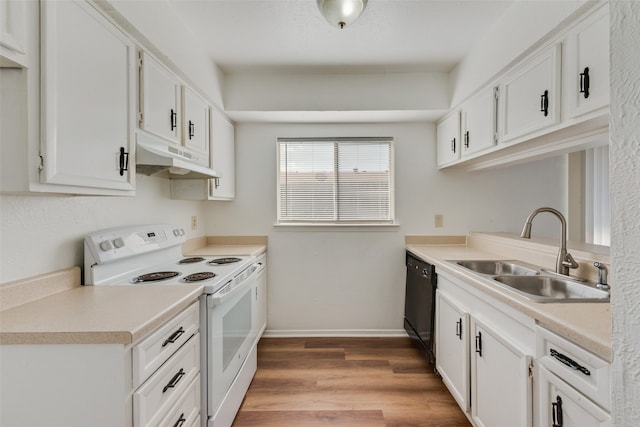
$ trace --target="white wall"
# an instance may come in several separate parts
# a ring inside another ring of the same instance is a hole
[[[174,10],[169,1],[98,0],[101,2],[108,1],[107,8],[111,5],[150,42],[161,52],[159,60],[167,60],[179,68],[174,70],[190,84],[203,93],[209,100],[220,108],[224,108],[221,88],[224,78],[222,73],[217,66],[206,53],[202,45],[206,41],[197,38],[191,31],[189,25],[181,20]]]
[[[640,150],[640,59],[637,52],[640,41],[640,2],[626,1],[611,1],[611,106],[610,129],[610,194],[612,217],[612,241],[611,248],[612,268],[610,281],[612,285],[611,294],[611,305],[613,325],[612,342],[613,355],[612,376],[612,415],[616,426],[640,426],[640,336],[640,317],[638,310],[640,303],[640,217]]]
[[[330,125],[280,124],[246,124],[236,125],[236,200],[232,202],[208,202],[206,208],[206,235],[268,235],[269,326],[270,331],[304,330],[339,331],[368,330],[381,332],[402,329],[404,286],[404,236],[411,234],[464,234],[470,231],[520,231],[526,217],[535,208],[544,205],[562,208],[565,200],[565,157],[550,159],[522,166],[482,173],[469,173],[463,170],[437,171],[435,164],[435,126],[427,123],[397,124],[334,124]],[[395,156],[396,214],[400,226],[377,231],[274,228],[276,216],[276,137],[298,137],[302,136],[390,136],[395,138]],[[555,236],[560,230],[553,218],[540,217],[534,225],[534,234]],[[444,215],[444,228],[433,228],[433,217],[437,212]]]
[[[83,197],[39,196],[0,196],[1,227],[0,232],[0,283],[28,277],[60,269],[83,264],[83,239],[86,234],[105,228],[154,223],[168,223],[181,225],[187,232],[187,239],[204,235],[204,225],[202,219],[198,230],[192,231],[190,227],[192,214],[204,219],[204,208],[201,203],[169,200],[169,180],[137,175],[137,195],[133,197]]]
[[[454,106],[458,104],[491,79],[501,70],[528,50],[544,36],[551,35],[550,31],[558,26],[562,29],[561,23],[578,13],[588,2],[584,0],[521,0],[515,2],[500,18],[499,22],[477,40],[472,50],[451,73],[452,86],[451,105]]]

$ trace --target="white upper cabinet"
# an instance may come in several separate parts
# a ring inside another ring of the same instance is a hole
[[[460,158],[461,143],[460,145],[460,111],[456,111],[446,118],[437,125],[437,163],[439,167],[443,166],[456,161]]]
[[[232,200],[235,196],[235,129],[234,124],[227,119],[222,113],[214,109],[212,112],[212,123],[211,127],[212,137],[211,143],[212,147],[211,157],[212,167],[218,174],[218,178],[210,181],[210,198],[214,200]]]
[[[181,85],[175,76],[146,52],[141,52],[140,91],[140,111],[139,124],[142,129],[175,144],[180,144],[181,134]]]
[[[215,108],[210,108],[210,156],[211,168],[215,171],[218,178],[206,180],[195,179],[179,180],[171,180],[171,198],[189,200],[233,200],[235,196],[235,131],[234,124],[221,112]]]
[[[496,119],[496,92],[493,87],[489,87],[474,96],[464,103],[461,108],[461,123],[462,157],[470,155],[484,150],[494,146],[496,142],[495,137]]]
[[[26,10],[27,2],[23,0],[0,0],[0,63],[4,66],[4,59],[11,61],[5,65],[15,65],[10,63],[12,62],[18,65],[25,65],[27,47],[26,32],[27,25],[26,14]]]
[[[560,51],[560,44],[555,44],[520,64],[501,80],[499,92],[500,103],[500,142],[507,142],[543,129],[559,122],[560,118]]]
[[[183,122],[183,139],[185,147],[189,148],[203,155],[208,158],[210,146],[210,140],[209,136],[210,130],[209,121],[210,113],[208,103],[201,97],[188,87],[184,86],[182,88]]]
[[[592,15],[583,20],[570,31],[564,41],[563,60],[563,97],[565,118],[575,118],[605,108],[609,105],[609,19],[607,7],[602,7]]]
[[[135,190],[135,173],[132,169],[134,147],[133,126],[135,115],[135,47],[131,40],[86,1],[65,0],[52,2],[41,2],[42,48],[41,56],[42,78],[41,96],[42,160],[40,179],[42,183],[89,188],[70,192],[93,194],[104,194],[90,189],[117,190],[113,194]]]

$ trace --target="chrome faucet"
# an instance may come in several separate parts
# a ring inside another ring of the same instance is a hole
[[[543,207],[535,210],[530,214],[526,221],[520,237],[530,239],[531,237],[531,227],[533,218],[540,213],[547,212],[554,214],[561,221],[561,239],[560,252],[559,252],[556,264],[556,273],[565,275],[569,275],[569,268],[577,268],[579,264],[575,260],[572,255],[567,252],[566,245],[567,236],[566,221],[563,215],[558,210],[548,207]]]

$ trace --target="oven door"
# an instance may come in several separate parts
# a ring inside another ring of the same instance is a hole
[[[253,265],[245,270],[214,294],[206,296],[207,304],[207,397],[208,417],[214,416],[219,409],[227,392],[243,364],[255,341],[256,333],[253,329],[253,321],[252,317],[254,300],[253,291],[255,287],[257,271],[257,266]]]

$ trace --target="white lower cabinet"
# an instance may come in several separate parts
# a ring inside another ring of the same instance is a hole
[[[610,364],[561,336],[540,326],[536,329],[537,339],[537,351],[538,368],[537,372],[538,386],[538,413],[539,427],[555,426],[568,427],[579,427],[612,426],[612,421],[609,412],[611,407],[610,388]]]
[[[0,425],[16,427],[46,426],[75,427],[94,427],[193,426],[198,422],[201,407],[200,366],[199,306],[196,302],[134,345],[116,344],[50,344],[0,345],[0,374],[2,382]]]
[[[437,289],[436,296],[436,337],[437,341],[436,352],[436,368],[452,395],[464,411],[468,412],[470,408],[470,377],[469,354],[470,350],[469,341],[469,315],[451,299]]]
[[[514,426],[530,427],[532,423],[532,382],[529,372],[532,372],[531,357],[500,335],[502,334],[487,324],[471,317],[471,332],[475,346],[475,351],[471,359],[472,397],[472,419],[477,426],[487,427]]]
[[[547,426],[578,427],[610,427],[612,422],[610,415],[591,401],[578,391],[550,372],[541,365],[538,373],[539,385],[539,427]]]
[[[449,278],[446,274],[438,273],[438,289],[436,297],[436,367],[444,383],[472,423],[478,427],[533,427],[533,414],[532,357],[535,347],[535,322],[509,307],[469,287],[457,279]]]

